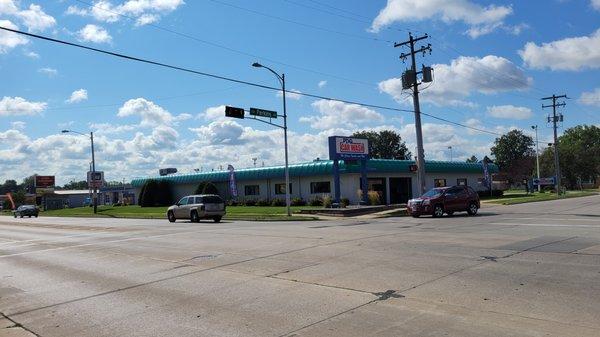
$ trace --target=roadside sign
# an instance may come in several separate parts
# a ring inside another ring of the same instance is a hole
[[[87,173],[87,179],[89,188],[100,188],[103,186],[104,182],[104,172],[102,171],[97,171],[93,172],[89,171]]]
[[[277,112],[275,111],[261,109],[255,108],[250,108],[250,115],[262,117],[273,118],[277,118]]]
[[[53,188],[55,185],[55,176],[48,176],[36,175],[35,178],[35,187],[38,188]]]
[[[533,179],[533,185],[555,185],[555,179],[554,177],[550,177],[548,178],[537,178]]]
[[[228,117],[243,119],[245,113],[243,108],[234,107],[228,106],[226,106],[225,111],[225,116]]]
[[[330,159],[335,160],[343,159],[344,160],[367,160],[369,157],[369,146],[368,139],[335,136],[331,136],[329,139],[329,145]]]

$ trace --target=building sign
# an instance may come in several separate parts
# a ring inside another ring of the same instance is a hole
[[[55,176],[46,176],[36,175],[34,180],[35,190],[36,195],[40,196],[49,193],[53,193],[55,185]]]
[[[533,185],[555,185],[555,181],[554,177],[550,177],[548,178],[537,178],[533,179]]]
[[[329,137],[329,145],[330,159],[334,160],[339,159],[362,160],[368,159],[369,155],[369,145],[367,139],[359,138],[341,137],[337,136]]]
[[[46,176],[36,175],[35,178],[35,187],[38,188],[54,188],[55,184],[55,176]]]
[[[88,187],[91,188],[101,188],[104,184],[104,172],[102,171],[97,171],[93,172],[89,171],[87,173],[87,177]]]

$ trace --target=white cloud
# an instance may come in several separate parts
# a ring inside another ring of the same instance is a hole
[[[543,44],[539,46],[533,42],[528,42],[519,53],[526,66],[536,69],[541,69],[562,70],[575,71],[585,69],[596,69],[600,68],[600,28],[589,36],[575,37],[567,38]]]
[[[468,0],[388,0],[387,4],[379,13],[372,23],[371,30],[377,32],[382,28],[390,25],[396,22],[411,22],[427,20],[438,18],[444,22],[449,23],[460,21],[466,24],[470,27],[467,33],[473,38],[489,33],[502,25],[505,18],[513,12],[511,6],[505,6],[489,5],[485,7]]]
[[[349,104],[338,101],[324,100],[317,100],[310,105],[321,114],[316,116],[301,117],[299,121],[309,123],[312,128],[321,130],[335,128],[355,128],[358,123],[371,123],[383,121],[383,116],[376,111],[354,104]]]
[[[38,69],[38,72],[48,76],[49,77],[53,77],[57,75],[58,73],[58,71],[56,69],[48,67],[46,67]]]
[[[325,87],[327,85],[327,81],[326,80],[322,80],[318,82],[318,87],[321,88]]]
[[[0,15],[13,15],[17,13],[18,12],[18,8],[14,0],[0,0]]]
[[[218,144],[239,144],[242,142],[241,137],[244,132],[244,128],[237,122],[229,120],[214,121],[208,125],[197,128],[190,128],[191,131],[196,132],[201,141],[207,144],[213,145]]]
[[[302,98],[301,91],[294,89],[288,90],[290,89],[286,90],[286,99],[300,100]],[[280,91],[279,90],[276,94],[277,97],[282,98],[282,92]]]
[[[219,105],[221,106],[210,107],[206,109],[203,113],[201,113],[197,116],[199,119],[203,119],[208,121],[212,121],[221,120],[225,119],[225,105]]]
[[[16,14],[28,28],[28,32],[36,32],[43,31],[54,26],[56,24],[56,20],[51,16],[45,13],[39,5],[31,4],[29,7],[29,9],[20,11]]]
[[[83,8],[76,6],[69,6],[65,14],[71,15],[90,16],[99,21],[109,23],[118,22],[122,16],[126,16],[135,19],[135,26],[141,26],[157,22],[163,16],[175,10],[180,6],[184,4],[184,0],[130,0],[114,5],[110,2],[105,0],[95,1],[94,6],[89,9]]]
[[[434,74],[434,81],[428,89],[422,91],[421,97],[422,101],[432,103],[439,106],[445,106],[449,105],[475,107],[474,103],[464,100],[473,93],[493,94],[506,91],[527,89],[532,83],[532,79],[526,76],[523,71],[510,61],[502,57],[489,55],[482,58],[462,56],[454,60],[449,64],[433,64]],[[398,101],[404,101],[401,78],[392,78],[379,83],[379,89],[388,94]]]
[[[578,100],[579,103],[585,105],[595,106],[600,107],[600,87],[599,87],[590,92],[583,92]]]
[[[17,130],[21,130],[25,129],[26,125],[26,123],[22,121],[15,121],[11,123],[11,125],[12,129]]]
[[[4,96],[0,101],[0,116],[7,116],[30,115],[36,115],[41,113],[47,108],[47,103],[43,102],[32,102],[28,101],[21,97],[12,97]]]
[[[534,115],[531,109],[525,107],[521,107],[510,105],[502,105],[500,106],[492,106],[487,108],[487,114],[492,117],[502,119],[511,119],[522,120],[531,118]]]
[[[28,43],[28,39],[22,36],[12,32],[4,31],[6,30],[0,30],[0,54],[3,54],[16,47],[16,46],[23,45]],[[16,30],[20,28],[8,20],[0,20],[0,25],[4,27]]]
[[[600,11],[600,0],[591,0],[591,6],[596,10]]]
[[[88,94],[87,90],[83,89],[79,89],[74,91],[73,91],[69,99],[66,100],[66,102],[72,104],[72,103],[76,103],[84,101],[88,99]]]
[[[170,125],[175,120],[172,114],[166,110],[152,102],[143,98],[137,98],[135,99],[131,99],[125,102],[123,106],[119,110],[117,115],[118,117],[141,116],[141,121],[140,126],[145,127],[150,127],[162,125]]]
[[[27,51],[29,52],[24,52],[24,55],[27,57],[34,59],[39,59],[40,57],[41,56],[37,53],[32,51]]]
[[[87,25],[77,32],[78,39],[81,41],[97,43],[109,43],[112,41],[112,37],[110,35],[107,30],[102,27],[95,25],[91,24],[87,24]]]

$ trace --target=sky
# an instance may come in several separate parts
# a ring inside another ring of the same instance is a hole
[[[396,130],[414,154],[416,146],[413,107],[410,92],[403,91],[399,77],[409,64],[398,57],[408,49],[393,44],[407,40],[410,31],[416,37],[428,34],[431,38],[417,42],[417,47],[431,43],[432,54],[417,55],[417,65],[433,66],[435,81],[421,85],[421,112],[487,132],[467,128],[423,115],[425,159],[462,161],[473,155],[483,159],[498,136],[516,128],[534,136],[531,125],[538,125],[540,146],[552,141],[552,131],[546,119],[551,110],[542,108],[542,97],[567,94],[560,131],[581,124],[600,124],[600,0],[499,1],[451,0],[256,0],[58,0],[54,1],[0,0],[0,26],[272,87],[279,87],[278,79],[267,70],[250,66],[255,61],[285,74],[287,90],[404,110],[397,111],[291,94],[287,95],[290,163],[327,158],[327,136],[345,136],[359,130]],[[85,179],[91,158],[89,138],[75,133],[61,134],[63,128],[95,136],[96,169],[105,172],[105,180],[116,181],[157,174],[159,168],[176,167],[180,173],[217,170],[230,164],[237,168],[256,166],[283,164],[283,130],[254,120],[224,118],[224,105],[282,111],[281,93],[260,88],[136,62],[7,32],[0,30],[0,181],[13,178],[19,181],[32,174],[55,175],[58,184]]]

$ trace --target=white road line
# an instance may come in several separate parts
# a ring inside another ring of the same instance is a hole
[[[583,219],[563,218],[542,218],[540,217],[536,218],[530,217],[532,218],[501,218],[504,220],[541,220],[562,221],[573,221],[592,222],[600,222],[600,219]]]
[[[599,228],[600,230],[600,225],[578,225],[556,224],[544,224],[522,223],[512,223],[506,222],[504,223],[489,223],[487,224],[494,225],[516,226],[528,226],[549,227],[578,227],[595,228]]]

